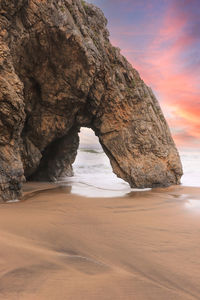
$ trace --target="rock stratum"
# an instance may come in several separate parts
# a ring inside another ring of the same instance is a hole
[[[78,0],[1,0],[0,5],[0,199],[3,201],[20,198],[22,184],[26,179],[52,181],[64,176],[72,174],[72,164],[75,159],[79,142],[78,133],[81,127],[89,127],[94,131],[111,163],[114,173],[129,183],[131,187],[143,188],[179,184],[182,173],[182,169],[180,159],[161,109],[151,89],[147,87],[137,72],[120,53],[119,49],[112,46],[109,40],[109,33],[106,27],[107,21],[100,9],[91,4]]]

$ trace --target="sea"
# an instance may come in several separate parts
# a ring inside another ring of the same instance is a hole
[[[132,189],[127,182],[117,177],[113,172],[108,158],[105,154],[97,138],[91,130],[87,129],[81,131],[80,136],[80,145],[76,159],[73,165],[74,176],[65,178],[63,184],[71,186],[71,193],[83,196],[92,197],[121,197],[133,191],[146,191],[151,189]],[[200,187],[200,152],[186,149],[187,150],[179,150],[184,172],[182,177],[181,184],[185,186]]]

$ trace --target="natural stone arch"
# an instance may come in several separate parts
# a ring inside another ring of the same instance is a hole
[[[59,177],[61,173],[69,173],[78,147],[78,140],[77,135],[80,127],[85,126],[93,129],[110,161],[114,172],[129,183],[133,187],[142,187],[163,186],[179,183],[182,172],[179,156],[173,141],[168,127],[158,103],[150,88],[145,85],[138,73],[109,41],[109,36],[106,26],[107,22],[102,12],[93,5],[77,0],[42,1],[32,0],[19,0],[13,7],[13,0],[2,0],[0,5],[1,13],[0,18],[1,58],[0,81],[1,85],[0,96],[1,105],[0,112],[1,119],[0,128],[3,133],[0,142],[1,153],[0,157],[1,169],[0,185],[1,189],[0,198],[5,199],[19,197],[24,174],[26,178],[45,179],[51,180]]]

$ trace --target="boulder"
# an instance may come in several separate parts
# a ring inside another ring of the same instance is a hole
[[[21,197],[21,185],[25,179],[40,180],[56,180],[66,175],[72,175],[72,165],[75,159],[79,143],[78,134],[81,127],[87,127],[93,129],[111,163],[114,173],[129,183],[131,187],[143,188],[179,184],[182,173],[182,168],[179,156],[161,109],[152,91],[143,81],[137,72],[120,53],[119,49],[112,46],[109,40],[109,33],[106,27],[107,21],[100,9],[93,5],[79,0],[1,0],[0,5],[0,159],[0,199],[5,201]]]

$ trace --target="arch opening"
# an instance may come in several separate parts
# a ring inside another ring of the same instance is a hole
[[[93,130],[89,128],[82,127],[79,134],[79,140],[80,138],[79,146],[77,154],[75,161],[73,165],[74,176],[70,178],[65,179],[70,183],[72,187],[71,191],[72,193],[90,197],[118,197],[130,192],[130,188],[129,184],[122,179],[118,178],[113,172],[109,159],[105,153],[100,143],[98,138],[95,134]]]

